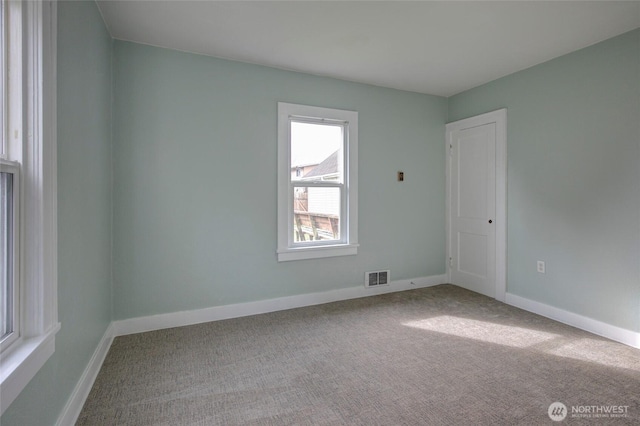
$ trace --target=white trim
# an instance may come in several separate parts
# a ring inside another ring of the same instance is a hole
[[[314,247],[301,247],[279,250],[277,251],[278,255],[278,262],[286,261],[312,259],[349,255],[356,255],[359,245],[355,244],[346,244],[344,245],[318,246]]]
[[[496,248],[496,300],[504,301],[506,296],[507,286],[507,226],[508,222],[507,207],[507,109],[502,109],[491,113],[496,116],[496,221]]]
[[[316,305],[338,301],[427,287],[447,283],[447,275],[440,275],[419,278],[394,281],[388,286],[365,288],[361,285],[353,287],[322,292],[284,297],[266,300],[213,307],[195,310],[155,315],[116,321],[114,323],[114,336],[120,336],[156,330],[190,325],[214,321],[241,317],[289,309]]]
[[[445,168],[446,172],[445,220],[446,232],[446,251],[447,257],[451,258],[451,223],[450,218],[451,184],[450,147],[453,130],[461,130],[495,122],[496,128],[496,215],[495,219],[496,239],[496,268],[495,277],[496,281],[495,294],[495,300],[504,301],[507,287],[507,192],[507,109],[501,109],[469,118],[460,120],[446,124],[446,136],[445,140],[446,148]],[[450,281],[451,273],[451,266],[448,258],[446,260],[446,274]]]
[[[46,328],[44,306],[40,303],[44,302],[45,279],[43,251],[44,247],[44,211],[42,190],[44,181],[43,168],[43,150],[41,120],[43,70],[41,69],[42,53],[42,3],[38,1],[25,3],[27,11],[28,30],[25,34],[26,40],[26,67],[25,78],[26,95],[22,97],[26,104],[25,125],[23,135],[23,198],[24,216],[22,232],[23,244],[23,282],[22,295],[24,295],[23,316],[28,319],[24,323],[22,331],[25,337],[37,336]]]
[[[114,326],[112,322],[108,327],[99,343],[81,377],[76,385],[61,414],[56,423],[57,426],[65,426],[75,424],[105,359],[113,341],[114,335]]]
[[[5,150],[3,158],[22,163],[23,157],[22,141],[24,132],[23,121],[23,107],[24,101],[23,97],[24,63],[23,52],[25,48],[23,41],[24,22],[24,5],[20,2],[8,2],[4,3],[6,15],[3,25],[6,26],[6,39],[7,53],[5,66],[6,80],[5,93],[7,97],[6,110],[6,125],[4,137]]]
[[[625,329],[555,307],[506,292],[505,303],[516,307],[563,323],[592,333],[636,348],[640,348],[640,333]]]
[[[52,1],[15,2],[22,7],[24,30],[22,44],[24,91],[21,95],[24,122],[12,136],[22,136],[20,155],[16,152],[16,160],[21,162],[22,209],[21,226],[22,251],[21,256],[21,336],[0,358],[1,380],[1,414],[22,390],[52,354],[55,348],[55,333],[60,329],[57,310],[57,230],[56,183],[57,171],[56,150],[56,75],[55,70],[57,23],[57,3]]]
[[[34,29],[34,33],[27,35],[27,63],[30,70],[27,80],[27,127],[22,171],[24,216],[23,221],[23,279],[26,310],[23,314],[26,319],[23,332],[27,338],[44,332],[53,324],[57,323],[57,194],[56,190],[57,178],[55,120],[55,81],[54,62],[55,52],[50,51],[55,45],[56,24],[50,21],[56,18],[56,2],[26,2],[29,27]]]
[[[19,340],[9,352],[2,354],[2,367],[0,374],[0,413],[3,413],[40,369],[48,359],[55,352],[55,334],[60,330],[60,324],[55,324],[57,325],[48,332],[32,338]]]
[[[43,180],[41,181],[43,218],[42,229],[42,258],[43,279],[47,281],[44,285],[43,297],[44,319],[45,325],[58,323],[58,259],[57,180],[57,16],[57,1],[44,1],[43,6],[43,21],[42,25],[43,41],[42,59],[43,63],[42,86],[42,156],[41,163]]]

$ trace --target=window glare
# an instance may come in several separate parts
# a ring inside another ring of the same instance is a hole
[[[291,167],[295,168],[313,165],[317,165],[321,163],[337,151],[342,149],[343,141],[343,127],[339,125],[309,123],[292,121],[291,124]]]

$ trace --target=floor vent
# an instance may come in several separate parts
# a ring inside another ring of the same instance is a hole
[[[390,270],[384,270],[380,271],[366,272],[365,275],[365,287],[373,287],[383,285],[389,285],[390,281]]]

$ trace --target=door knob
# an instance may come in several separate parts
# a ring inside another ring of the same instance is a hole
[[[488,222],[490,225],[492,222],[491,218]]]

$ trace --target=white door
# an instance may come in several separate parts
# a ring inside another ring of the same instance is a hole
[[[502,143],[498,144],[498,139],[503,136],[504,123],[499,122],[498,117],[491,113],[446,125],[449,155],[448,174],[448,223],[449,268],[451,283],[500,300],[504,300],[505,274],[501,269],[498,278],[498,269],[504,268],[504,261],[497,244],[498,229],[505,229],[506,216],[502,203],[504,197],[498,197],[498,187],[503,186],[504,174],[502,168],[498,163],[498,151],[500,151],[500,163],[504,162]]]

